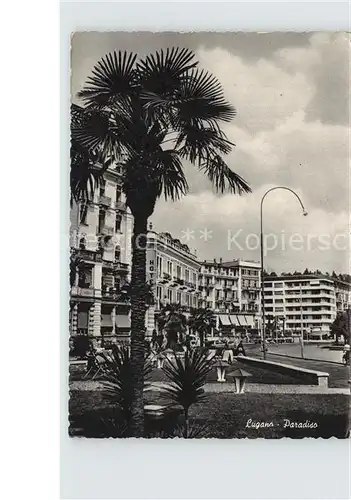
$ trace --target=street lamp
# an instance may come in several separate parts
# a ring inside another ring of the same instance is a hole
[[[266,359],[266,348],[265,325],[265,315],[264,292],[264,280],[263,276],[264,266],[264,254],[263,231],[263,204],[264,200],[269,193],[275,190],[281,189],[283,190],[290,191],[298,200],[302,209],[303,217],[308,215],[302,202],[300,198],[296,192],[291,189],[287,187],[281,186],[276,186],[266,191],[261,200],[260,209],[260,241],[261,263],[261,296],[262,318],[262,335],[263,355],[263,359]]]

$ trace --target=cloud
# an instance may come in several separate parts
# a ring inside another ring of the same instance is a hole
[[[215,194],[209,181],[191,165],[185,162],[184,169],[190,185],[190,194],[177,203],[158,201],[153,219],[156,231],[168,230],[179,238],[187,227],[193,230],[194,239],[188,242],[191,247],[197,248],[202,258],[222,257],[226,259],[240,257],[259,259],[258,249],[228,247],[228,230],[232,234],[241,229],[241,239],[252,233],[257,235],[259,227],[259,206],[261,197],[268,187],[282,185],[296,190],[301,196],[310,216],[301,218],[299,205],[287,192],[273,192],[266,201],[264,209],[265,233],[282,234],[287,238],[297,232],[304,238],[328,235],[331,242],[336,235],[348,236],[350,130],[349,125],[350,37],[344,33],[284,34],[257,35],[253,34],[165,34],[81,34],[75,37],[72,55],[72,92],[80,88],[92,66],[102,55],[116,48],[133,50],[142,55],[161,47],[176,45],[188,46],[195,51],[201,66],[215,75],[223,86],[226,97],[236,107],[238,115],[230,124],[224,124],[223,128],[230,140],[237,145],[226,160],[231,168],[246,179],[253,188],[253,193],[242,197]],[[288,248],[283,251],[278,248],[270,251],[266,259],[267,265],[278,271],[288,271],[307,267],[348,272],[347,252],[332,245],[323,251],[312,238],[310,248],[298,251]],[[199,231],[205,228],[212,232],[212,238],[205,242]]]
[[[172,220],[172,232],[175,237],[182,238],[193,249],[197,249],[200,259],[222,258],[230,260],[239,257],[259,260],[260,256],[259,246],[260,224],[259,208],[262,196],[272,185],[265,185],[248,196],[239,197],[227,194],[219,198],[210,192],[189,195],[174,203],[158,201],[152,220],[157,231],[170,230],[169,221]],[[319,208],[312,209],[307,217],[303,217],[298,201],[291,193],[282,190],[270,193],[265,200],[264,205],[263,217],[266,246],[270,249],[265,259],[268,267],[281,271],[286,271],[308,267],[312,269],[318,268],[331,271],[337,269],[347,270],[347,258],[350,247],[348,237],[348,216],[346,211],[340,213],[336,216]],[[186,241],[184,236],[188,230],[192,231],[190,239]],[[205,230],[210,232],[210,236],[206,241],[203,236]],[[299,194],[304,200],[304,190],[299,190]]]

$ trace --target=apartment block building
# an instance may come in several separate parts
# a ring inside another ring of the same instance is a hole
[[[195,254],[191,252],[188,246],[177,239],[172,237],[170,233],[159,233],[155,232],[150,223],[147,240],[147,279],[152,287],[155,299],[155,305],[148,308],[146,320],[147,336],[151,335],[153,330],[156,326],[155,320],[160,310],[161,305],[172,304],[179,304],[189,311],[191,307],[198,308],[198,298],[199,290],[198,286],[200,265]]]
[[[216,313],[218,327],[224,329],[226,333],[234,328],[237,330],[258,328],[258,324],[260,312],[260,303],[261,299],[260,288],[261,284],[260,277],[260,263],[238,259],[228,262],[223,262],[221,258],[219,261],[204,261],[201,265],[199,287],[200,291],[199,304],[200,307],[209,307]]]
[[[122,191],[120,172],[115,168],[111,168],[105,173],[104,180],[94,194],[93,200],[89,203],[81,202],[72,207],[70,215],[71,222],[70,239],[71,255],[77,264],[76,269],[74,283],[70,291],[70,335],[84,334],[98,341],[103,341],[109,338],[128,335],[130,327],[129,306],[123,301],[119,302],[121,287],[129,280],[131,257],[131,238],[132,218],[127,209]]]
[[[350,307],[351,293],[351,285],[322,274],[320,275],[265,276],[264,281],[264,298],[266,318],[274,317],[283,324],[287,332],[298,333],[302,331],[306,333],[320,332],[327,335],[338,311],[342,311]]]

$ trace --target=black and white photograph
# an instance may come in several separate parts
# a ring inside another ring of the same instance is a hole
[[[341,32],[167,32],[77,31],[71,35],[70,60],[70,168],[69,287],[67,338],[69,346],[69,378],[68,433],[71,438],[254,439],[350,438],[350,348],[351,306],[349,180],[350,131],[349,118],[349,80],[350,34]]]

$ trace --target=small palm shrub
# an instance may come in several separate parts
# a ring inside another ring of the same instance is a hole
[[[104,394],[106,398],[120,409],[123,418],[128,428],[131,418],[131,409],[133,394],[132,390],[133,386],[130,350],[128,346],[123,346],[113,345],[111,355],[102,354],[105,361],[103,378],[102,382],[104,387]],[[152,369],[150,362],[146,359],[144,366],[144,381],[146,383]]]
[[[90,341],[88,336],[86,335],[75,335],[71,337],[72,345],[70,355],[79,357],[80,358],[85,358],[90,348]]]
[[[204,390],[204,386],[206,382],[206,378],[212,367],[213,361],[208,358],[208,349],[199,349],[185,352],[183,360],[175,357],[174,361],[167,360],[162,369],[172,384],[164,388],[163,390],[173,404],[179,405],[183,408],[184,416],[184,424],[183,437],[190,438],[189,415],[189,410],[192,405],[203,401],[206,397]]]

